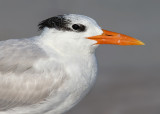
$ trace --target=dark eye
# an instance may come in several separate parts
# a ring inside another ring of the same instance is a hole
[[[75,31],[76,30],[80,29],[80,26],[76,24],[72,25],[72,27]]]
[[[72,28],[78,32],[82,32],[86,30],[86,27],[84,25],[80,24],[74,24],[73,23]]]

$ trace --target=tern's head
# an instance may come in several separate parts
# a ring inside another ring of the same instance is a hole
[[[102,30],[101,29],[98,25],[93,19],[86,16],[73,14],[66,15],[66,14],[64,15],[60,15],[53,17],[47,19],[42,21],[38,26],[39,26],[39,30],[44,30],[42,29],[49,28],[53,33],[57,32],[62,33],[67,35],[71,35],[70,37],[74,36],[79,37],[87,37],[91,36],[98,35],[102,34]]]
[[[55,41],[58,45],[74,45],[75,43],[75,49],[77,45],[78,46],[82,45],[82,47],[88,46],[93,47],[97,44],[107,44],[126,45],[142,45],[144,44],[140,41],[128,36],[121,34],[105,30],[101,29],[101,27],[99,27],[95,20],[86,16],[73,14],[68,14],[70,15],[60,15],[46,19],[39,23],[39,30],[43,30],[44,31],[43,34],[44,34],[51,38],[54,43]]]

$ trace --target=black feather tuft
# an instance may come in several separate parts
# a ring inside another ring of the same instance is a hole
[[[46,27],[50,28],[54,28],[58,30],[68,31],[72,31],[72,29],[68,27],[68,24],[70,24],[70,20],[66,19],[65,18],[63,15],[57,15],[59,16],[52,17],[45,20],[44,20],[38,24],[39,30],[42,30]]]

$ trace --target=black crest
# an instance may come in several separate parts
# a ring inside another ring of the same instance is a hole
[[[52,17],[45,20],[44,20],[38,24],[39,30],[43,30],[45,27],[58,29],[59,30],[67,31],[71,31],[72,29],[68,27],[68,24],[70,24],[70,20],[66,19],[65,18],[63,15],[57,15],[59,16]]]

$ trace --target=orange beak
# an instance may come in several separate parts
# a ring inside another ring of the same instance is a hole
[[[91,37],[88,37],[88,39],[95,40],[98,42],[95,44],[107,44],[122,45],[144,45],[144,43],[136,39],[126,35],[122,34],[109,31],[105,30],[102,29],[103,32],[102,35],[95,36]]]

